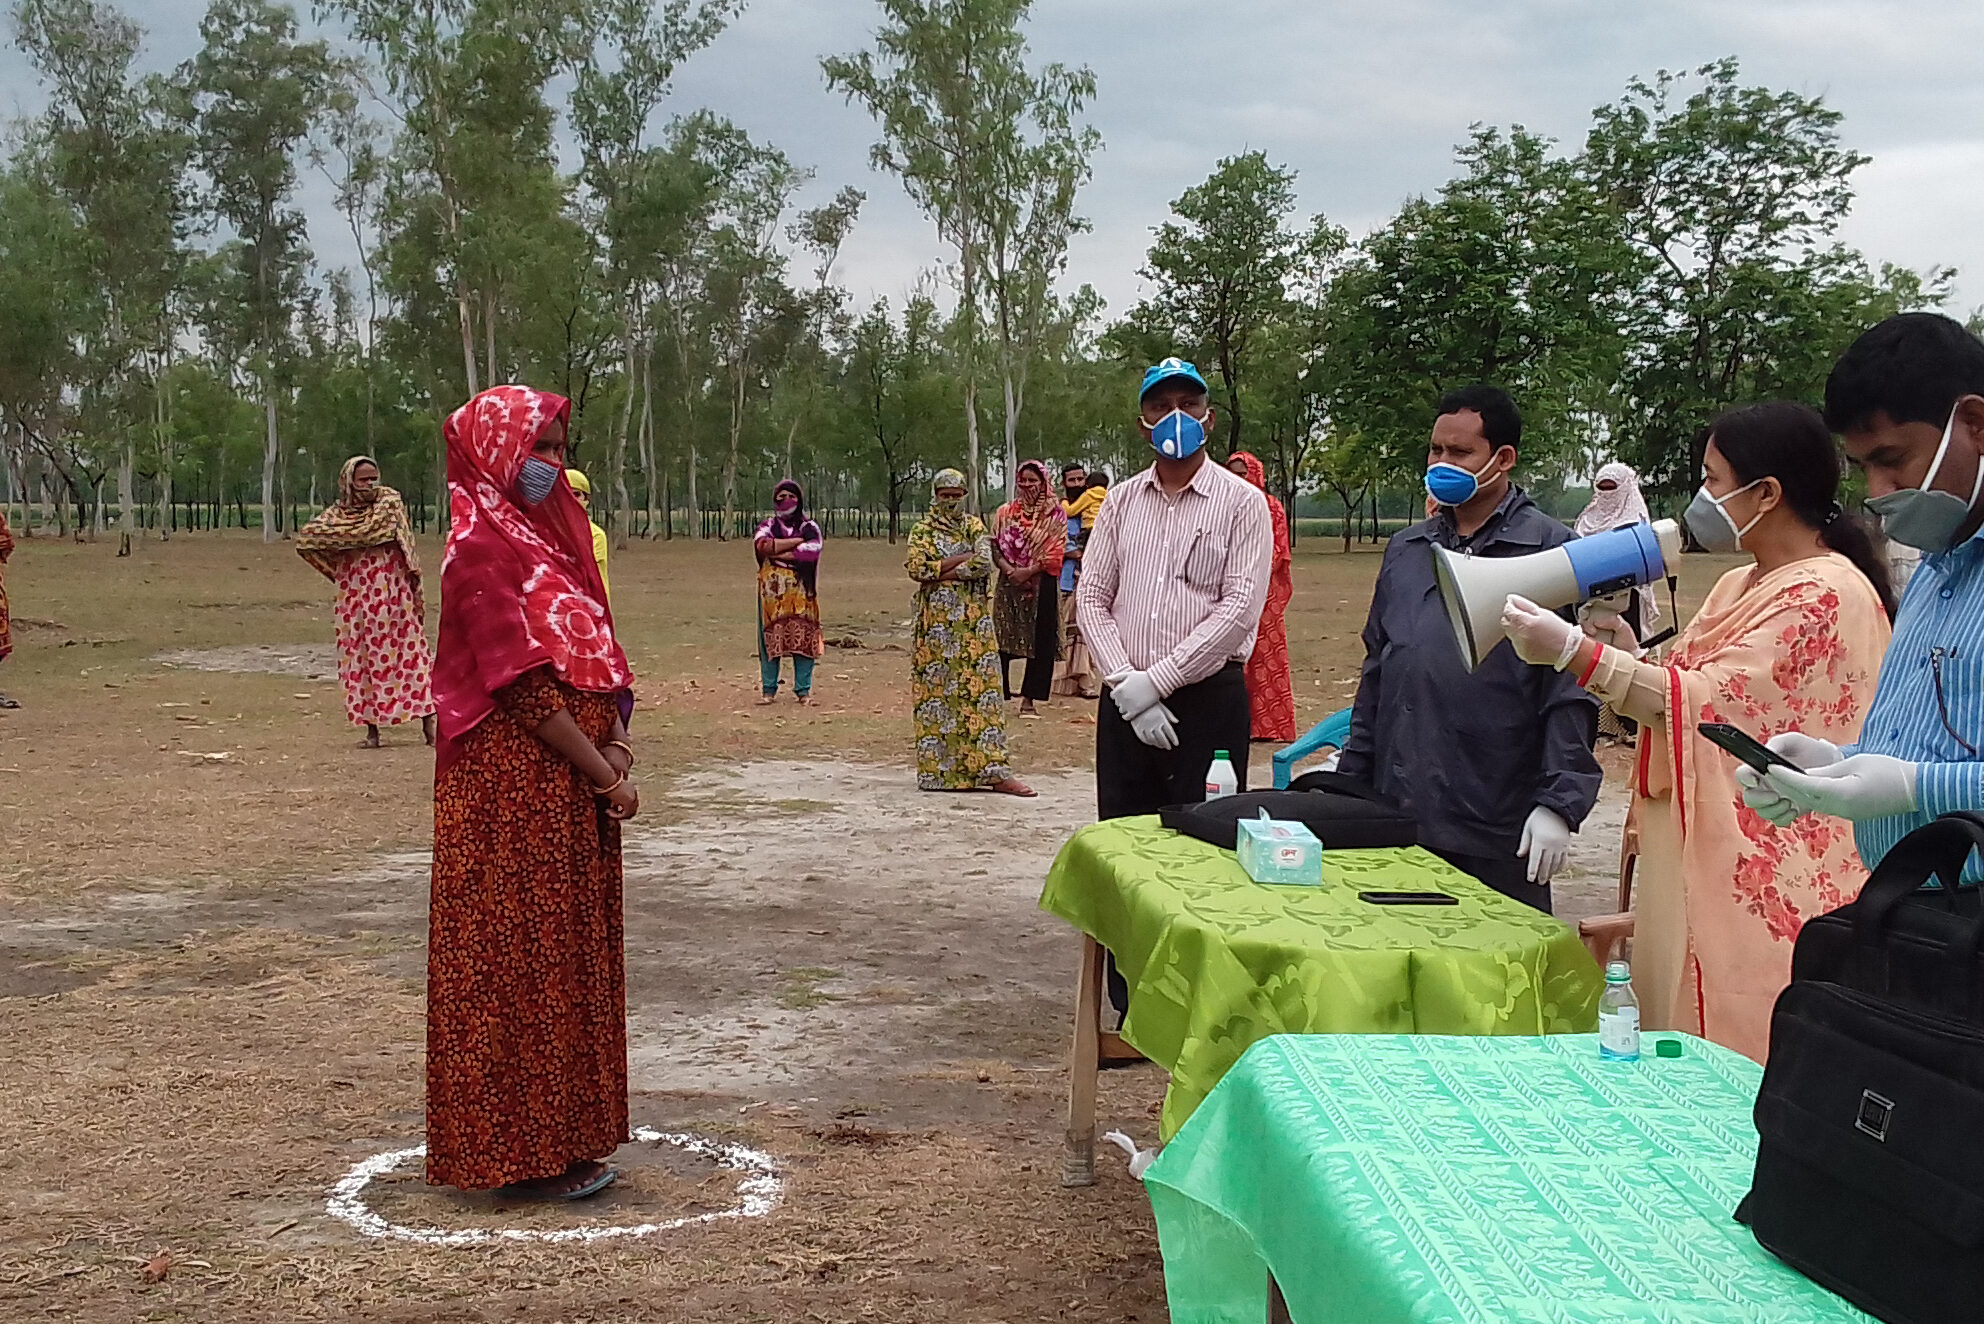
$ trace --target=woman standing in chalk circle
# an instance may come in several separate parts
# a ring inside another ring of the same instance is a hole
[[[994,572],[991,536],[979,517],[964,512],[965,478],[957,469],[944,469],[934,477],[932,507],[910,533],[905,565],[916,583],[911,670],[918,788],[930,791],[989,789],[1020,796],[1033,796],[1035,791],[1011,776],[1004,725],[1004,703],[997,641],[989,607],[987,581]]]
[[[792,479],[783,479],[773,489],[773,514],[760,524],[753,539],[757,561],[758,638],[761,667],[761,706],[774,702],[781,679],[781,659],[792,658],[794,695],[799,705],[809,704],[815,663],[825,652],[817,590],[817,570],[825,536],[817,523],[805,514],[803,489]]]
[[[503,386],[481,393],[448,419],[445,429],[451,526],[442,572],[442,617],[435,676],[439,715],[428,982],[426,1179],[433,1184],[500,1191],[511,1198],[576,1199],[602,1191],[618,1175],[601,1161],[628,1138],[621,824],[639,809],[626,721],[632,710],[631,677],[592,552],[588,521],[563,475],[569,401],[523,386]]]
[[[1640,660],[1636,641],[1617,617],[1578,628],[1512,595],[1502,619],[1516,653],[1529,663],[1554,666],[1643,726],[1633,785],[1641,842],[1632,970],[1645,1027],[1693,1032],[1763,1062],[1774,1000],[1789,980],[1792,943],[1805,920],[1854,899],[1866,877],[1847,821],[1816,816],[1779,828],[1743,804],[1735,759],[1697,732],[1699,723],[1732,723],[1761,741],[1791,730],[1847,744],[1857,738],[1889,638],[1893,599],[1889,576],[1864,526],[1836,503],[1842,470],[1831,434],[1818,414],[1803,405],[1775,402],[1729,411],[1710,428],[1702,486],[1685,514],[1689,530],[1710,553],[1748,552],[1754,562],[1723,574],[1660,666]]]
[[[424,607],[420,566],[412,529],[400,493],[381,484],[379,465],[369,456],[347,459],[339,475],[339,500],[299,530],[294,543],[300,557],[337,585],[336,632],[340,677],[350,721],[367,729],[360,748],[381,748],[380,727],[420,719],[427,744],[435,743],[430,654],[424,631]]]

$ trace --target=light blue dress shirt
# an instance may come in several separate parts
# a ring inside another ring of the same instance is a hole
[[[1860,822],[1855,827],[1860,858],[1871,869],[1910,831],[1943,814],[1960,810],[1984,810],[1984,529],[1979,534],[1947,552],[1925,556],[1902,594],[1892,637],[1858,744],[1843,751],[1891,755],[1918,764],[1917,813]],[[1976,881],[1981,870],[1974,856],[1966,877]]]

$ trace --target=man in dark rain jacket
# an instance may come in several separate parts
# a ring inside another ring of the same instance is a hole
[[[1367,650],[1349,736],[1338,769],[1368,780],[1418,818],[1420,844],[1504,894],[1549,912],[1551,878],[1563,866],[1570,838],[1596,802],[1602,775],[1592,754],[1598,705],[1569,674],[1524,664],[1508,646],[1498,646],[1470,673],[1461,657],[1435,578],[1432,546],[1476,556],[1519,556],[1562,545],[1574,534],[1537,507],[1510,479],[1520,444],[1521,418],[1508,395],[1495,387],[1475,386],[1448,392],[1440,401],[1429,453],[1427,490],[1440,507],[1436,515],[1395,535],[1387,546],[1363,638]]]

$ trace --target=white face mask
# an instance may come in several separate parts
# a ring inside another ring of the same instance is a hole
[[[1937,451],[1923,483],[1917,489],[1905,489],[1869,499],[1866,506],[1877,515],[1888,538],[1925,552],[1936,553],[1948,550],[1973,509],[1984,484],[1984,459],[1980,459],[1969,500],[1931,487],[1951,445],[1957,406],[1953,406]]]

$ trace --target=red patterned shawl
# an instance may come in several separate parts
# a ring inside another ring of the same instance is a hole
[[[536,508],[526,508],[512,496],[519,471],[550,422],[569,416],[570,402],[563,397],[512,384],[484,391],[450,416],[445,427],[451,522],[442,568],[442,608],[433,682],[439,722],[437,776],[459,755],[461,740],[495,709],[493,693],[529,670],[549,664],[565,682],[581,690],[612,693],[627,689],[633,677],[615,636],[607,595],[592,553],[591,525],[565,479]]]

